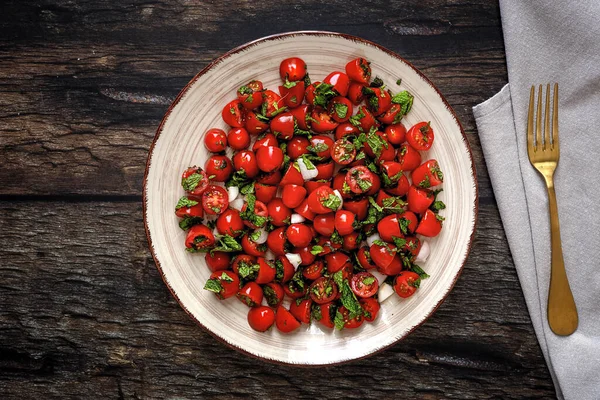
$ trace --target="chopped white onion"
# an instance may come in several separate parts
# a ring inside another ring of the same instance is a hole
[[[262,244],[266,242],[268,237],[268,234],[263,227],[262,228],[257,230],[260,232],[260,235],[256,241],[255,239],[255,243],[260,244]]]
[[[235,200],[238,196],[239,192],[239,187],[235,186],[230,186],[232,187],[227,188],[229,202],[231,202]]]
[[[376,240],[381,240],[381,238],[378,233],[375,233],[369,236],[368,236],[366,240],[369,247],[372,246],[373,242],[378,241]]]
[[[421,244],[421,247],[416,257],[415,262],[418,263],[422,262],[426,262],[430,254],[430,247],[428,241],[424,240],[423,240]]]
[[[391,296],[394,292],[393,288],[388,284],[384,283],[380,285],[378,293],[378,299],[381,304],[383,302]]]
[[[245,202],[243,198],[237,198],[231,202],[230,203],[230,207],[236,210],[241,211],[245,203]]]
[[[307,181],[313,179],[318,175],[318,171],[316,168],[310,169],[308,169],[304,162],[305,161],[301,158],[297,158],[297,163],[300,169],[300,172],[304,180]]]
[[[267,260],[275,260],[276,258],[276,256],[272,251],[268,249],[265,253],[264,259],[265,258]]]
[[[378,281],[378,282],[380,285],[384,283],[384,282],[387,277],[387,275],[385,275],[379,272],[375,269],[370,269],[368,272],[372,274]]]
[[[300,256],[300,255],[292,253],[286,253],[285,255],[289,262],[296,268],[301,264],[302,260]]]
[[[305,218],[299,214],[294,213],[294,214],[291,215],[290,221],[292,224],[301,223],[305,221]]]
[[[340,192],[337,190],[335,190],[333,191],[336,196],[340,199],[340,207],[339,205],[338,210],[341,209],[344,201],[342,196]]]

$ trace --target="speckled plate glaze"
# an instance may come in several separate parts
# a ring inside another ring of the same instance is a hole
[[[236,48],[214,61],[192,79],[172,104],[159,127],[149,153],[144,182],[144,219],[149,245],[159,271],[172,294],[189,315],[218,339],[240,351],[270,361],[296,365],[323,365],[341,363],[370,355],[389,346],[405,337],[432,314],[450,292],[462,270],[472,243],[477,216],[477,190],[474,165],[468,142],[456,115],[441,94],[425,76],[398,55],[374,43],[351,36],[326,32],[293,32],[263,38]],[[202,140],[204,132],[213,127],[227,129],[220,116],[222,107],[234,97],[237,88],[253,79],[259,79],[270,89],[280,84],[278,69],[281,59],[297,55],[306,61],[312,80],[320,80],[333,70],[343,70],[349,60],[361,56],[371,61],[373,74],[382,78],[394,92],[405,89],[415,94],[414,106],[404,122],[407,127],[421,120],[430,121],[435,132],[435,145],[426,157],[438,159],[445,176],[444,190],[439,197],[449,206],[441,213],[446,219],[442,233],[431,241],[432,252],[428,261],[421,266],[431,275],[412,298],[404,300],[394,295],[383,303],[378,319],[355,330],[332,331],[321,327],[316,323],[289,334],[282,334],[275,329],[265,333],[254,332],[247,324],[247,307],[235,299],[220,301],[210,292],[202,289],[209,275],[203,256],[184,251],[184,233],[178,226],[173,207],[183,193],[180,184],[180,173],[190,165],[203,166],[208,156]],[[398,78],[402,79],[401,86],[395,85]]]

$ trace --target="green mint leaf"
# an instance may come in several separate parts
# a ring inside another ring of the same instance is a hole
[[[341,289],[343,282],[343,271],[341,270],[333,274],[333,277],[334,281],[341,291]]]
[[[431,208],[434,212],[438,212],[446,208],[446,206],[444,202],[437,200],[432,204]]]
[[[330,241],[335,244],[342,244],[343,242],[343,237],[336,231],[335,230],[330,238]]]
[[[348,107],[346,104],[340,103],[335,103],[334,106],[335,112],[338,117],[338,118],[342,119],[346,118],[348,111]]]
[[[413,272],[417,273],[420,277],[422,279],[426,279],[430,277],[421,267],[415,264],[412,264],[410,270]]]
[[[392,102],[401,105],[401,115],[405,115],[409,112],[412,107],[414,96],[407,91],[403,91],[398,93],[392,97]]]
[[[179,222],[179,226],[183,231],[190,229],[192,226],[200,224],[203,222],[202,218],[198,217],[192,217],[186,216],[180,221]]]
[[[326,109],[328,101],[333,97],[337,96],[337,92],[333,91],[333,85],[324,83],[319,83],[315,88],[314,95],[315,93],[314,104],[316,106],[320,106]]]
[[[216,246],[212,251],[230,252],[234,252],[241,251],[242,247],[232,236],[228,235],[225,235],[217,237],[217,241]]]
[[[297,84],[297,82],[290,82],[286,77],[285,83],[283,85],[284,88],[289,89],[296,86]]]
[[[192,207],[197,205],[200,204],[196,201],[188,199],[186,196],[184,196],[180,198],[175,208],[177,210],[178,210],[184,207]]]
[[[238,268],[238,274],[240,278],[245,279],[255,277],[258,272],[260,268],[259,264],[248,264],[244,262],[241,262]]]
[[[372,277],[367,277],[362,280],[362,283],[365,285],[369,285],[373,284],[376,280],[375,278],[371,276]]]
[[[396,246],[401,249],[405,247],[406,243],[406,241],[404,238],[400,238],[395,236],[392,236],[393,241]]]
[[[370,85],[371,87],[375,87],[378,88],[384,85],[384,83],[382,79],[376,76],[373,80]]]
[[[396,83],[398,86],[401,85],[402,81],[402,79],[398,79],[396,82]]]
[[[334,211],[338,210],[341,205],[341,200],[338,196],[334,194],[330,194],[327,198],[321,200],[322,205]]]
[[[184,190],[189,192],[190,191],[194,190],[196,188],[203,177],[200,173],[194,173],[184,179],[182,179],[182,185]]]
[[[277,294],[270,286],[266,285],[263,288],[263,293],[269,306],[273,307],[277,305],[279,302],[279,298],[278,300]]]
[[[301,157],[304,162],[305,166],[306,166],[307,170],[312,170],[316,169],[316,166],[310,160],[306,154],[303,154]]]
[[[223,272],[220,278],[221,281],[229,282],[233,282],[234,280],[225,272]]]
[[[319,153],[325,151],[326,151],[330,148],[329,147],[327,144],[320,142],[313,145],[309,145],[307,148],[307,150],[308,150],[315,153]]]
[[[344,280],[342,284],[341,291],[341,295],[340,299],[343,306],[350,312],[349,319],[351,319],[357,316],[362,315],[362,308],[356,296],[349,285],[348,280]]]
[[[343,329],[345,324],[344,321],[343,315],[338,311],[336,311],[334,322],[335,327],[337,330],[341,330]]]
[[[316,256],[317,255],[318,255],[324,251],[323,247],[318,245],[316,245],[312,247],[310,251],[311,254]]]
[[[252,94],[253,92],[253,90],[249,88],[250,87],[243,85],[245,86],[241,86],[238,90],[238,93],[242,95],[248,94]]]
[[[311,318],[314,320],[319,321],[323,318],[320,306],[316,305],[312,307],[311,314]]]
[[[403,217],[399,219],[399,221],[400,229],[403,234],[406,235],[408,234],[408,228],[410,224],[411,221],[408,219],[404,217]]]
[[[255,242],[259,239],[261,235],[261,231],[257,230],[249,234],[249,238],[253,241]]]
[[[204,289],[213,292],[217,294],[219,294],[223,291],[223,287],[221,283],[218,279],[210,279],[208,280],[207,280],[204,286]]]
[[[430,188],[431,186],[430,179],[428,175],[425,175],[425,178],[420,182],[419,182],[418,186],[424,188]]]

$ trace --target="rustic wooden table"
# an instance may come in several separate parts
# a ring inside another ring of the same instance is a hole
[[[556,395],[531,325],[505,238],[470,108],[498,91],[507,80],[498,4],[490,0],[320,1],[198,2],[178,0],[127,1],[54,0],[36,1],[4,0],[0,9],[0,304],[0,397],[4,399],[89,398],[149,399],[168,398],[416,398],[496,399],[551,398]],[[178,92],[206,63],[237,45],[272,33],[306,29],[332,30],[364,37],[398,52],[431,78],[455,109],[466,130],[476,160],[480,192],[478,228],[473,250],[455,289],[434,316],[402,342],[371,358],[336,367],[304,369],[269,364],[230,350],[193,323],[172,298],[154,266],[146,241],[142,219],[141,190],[147,151],[163,114]]]

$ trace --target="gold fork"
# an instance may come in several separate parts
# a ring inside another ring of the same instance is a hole
[[[575,303],[569,284],[563,260],[558,213],[553,177],[559,158],[558,121],[558,84],[554,83],[554,91],[552,121],[552,133],[550,137],[550,84],[547,84],[544,120],[544,134],[543,139],[541,126],[542,114],[542,85],[539,86],[536,121],[535,138],[533,130],[535,86],[531,87],[527,129],[527,146],[529,159],[531,163],[545,179],[548,192],[550,221],[551,227],[551,272],[547,314],[549,325],[553,332],[558,335],[571,335],[578,327],[578,315]]]

